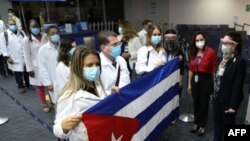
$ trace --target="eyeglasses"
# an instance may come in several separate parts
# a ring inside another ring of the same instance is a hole
[[[111,45],[112,46],[118,46],[122,44],[122,42],[117,42]]]

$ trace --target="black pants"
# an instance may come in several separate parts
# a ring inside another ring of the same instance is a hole
[[[9,69],[8,68],[7,62],[7,58],[3,57],[3,55],[0,55],[0,74],[4,76],[11,75],[13,75],[12,71]]]
[[[28,87],[30,86],[29,80],[29,76],[27,72],[26,73],[26,69],[24,72],[20,72],[14,71],[14,73],[17,85],[18,85],[18,88],[24,88],[25,86]],[[25,81],[25,85],[24,83]]]
[[[229,109],[229,105],[225,104],[218,103],[218,101],[216,100],[214,100],[213,105],[214,121],[214,141],[222,141],[224,128],[224,125],[234,125],[235,123],[236,112],[232,114],[233,113],[225,113],[223,112]]]
[[[197,74],[194,74],[192,79],[191,86],[192,94],[193,98],[194,114],[194,124],[195,124],[201,127],[205,127],[205,126],[207,122],[208,114],[209,102],[210,98],[210,94],[212,94],[213,86],[213,79],[212,74],[200,73],[198,75],[198,82],[194,82],[194,76]]]

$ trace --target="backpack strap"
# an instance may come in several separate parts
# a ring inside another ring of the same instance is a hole
[[[6,42],[6,46],[8,46],[8,34],[6,30],[4,33],[5,40]]]
[[[149,59],[150,53],[149,49],[147,55],[147,60],[146,65],[148,66]]]
[[[115,85],[116,86],[118,87],[119,86],[120,74],[120,66],[119,64],[118,70],[117,79]]]

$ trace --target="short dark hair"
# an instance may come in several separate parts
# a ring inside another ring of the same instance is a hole
[[[8,12],[10,12],[15,13],[14,9],[10,8],[9,7]]]
[[[176,34],[176,31],[172,29],[168,29],[170,30],[166,30],[165,33],[166,34]]]
[[[114,31],[104,30],[105,31],[100,31],[97,36],[98,40],[99,46],[104,45],[105,45],[109,44],[109,40],[107,38],[111,36],[116,37],[117,37],[117,35]]]
[[[46,29],[46,33],[49,34],[49,31],[53,28],[54,28],[58,30],[60,33],[60,31],[57,26],[53,25],[51,26],[50,26]]]
[[[152,21],[147,19],[143,21],[142,24],[143,26],[148,24],[151,23],[152,23]]]
[[[242,49],[242,37],[240,33],[234,32],[230,32],[225,35],[228,36],[234,41],[238,43],[239,44],[237,44],[235,49],[237,49],[235,50],[239,52],[237,53],[241,53]]]

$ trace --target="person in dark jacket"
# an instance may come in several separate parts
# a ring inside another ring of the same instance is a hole
[[[222,43],[221,50],[223,54],[223,57],[219,65],[217,70],[214,89],[215,89],[214,96],[214,104],[213,108],[214,114],[214,141],[222,141],[223,131],[225,125],[235,125],[235,119],[237,111],[243,98],[243,86],[246,68],[246,64],[245,60],[241,56],[242,42],[242,38],[240,34],[235,32],[232,32],[225,35],[221,40]]]

